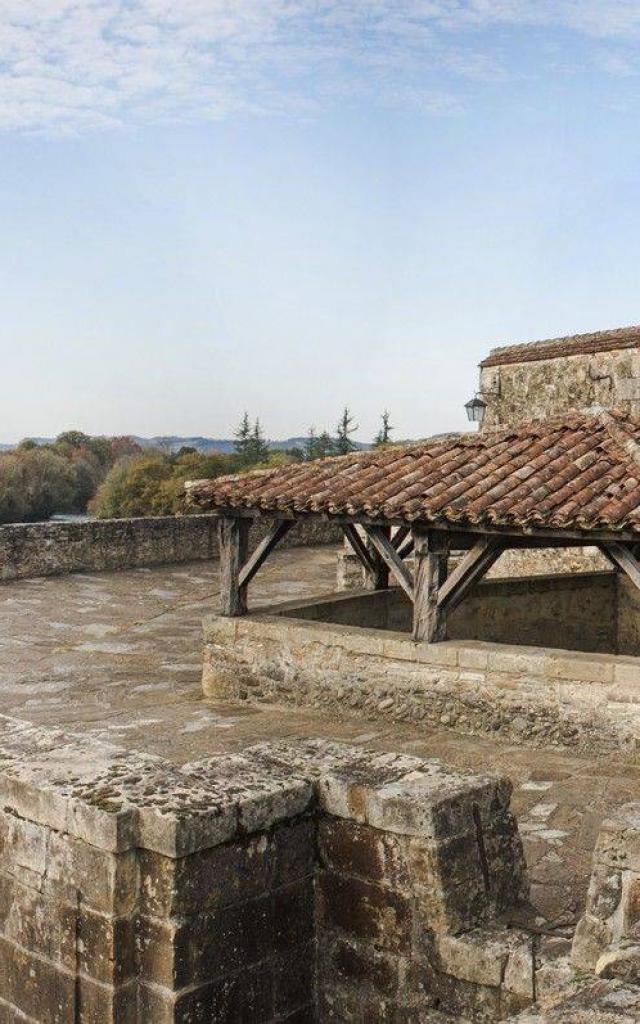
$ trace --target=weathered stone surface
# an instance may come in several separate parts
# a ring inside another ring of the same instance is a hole
[[[618,977],[640,984],[640,819],[640,803],[634,802],[625,805],[603,823],[594,849],[592,873],[585,912],[578,924],[573,941],[572,960],[576,967],[593,971],[607,978]]]
[[[590,984],[584,984],[577,993],[571,993],[558,1001],[548,1009],[539,1011],[526,1011],[514,1018],[509,1018],[509,1024],[636,1024],[640,1018],[640,989],[624,985],[623,983],[602,981]]]

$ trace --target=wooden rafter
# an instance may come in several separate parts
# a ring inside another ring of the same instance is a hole
[[[261,567],[274,549],[294,525],[294,521],[277,521],[269,532],[257,546],[251,555],[244,563],[239,573],[239,584],[240,588],[246,588]]]
[[[384,528],[365,526],[365,531],[371,544],[387,567],[395,577],[400,585],[412,600],[414,587],[412,574],[402,560],[393,545]]]

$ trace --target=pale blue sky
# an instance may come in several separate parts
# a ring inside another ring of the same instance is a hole
[[[352,407],[366,440],[375,432],[380,410],[388,406],[399,437],[465,427],[463,403],[474,391],[477,361],[495,344],[640,322],[640,2],[584,0],[180,0],[0,0],[0,335],[1,369],[0,442],[76,427],[94,433],[229,435],[246,407],[274,438],[333,425],[346,402]]]

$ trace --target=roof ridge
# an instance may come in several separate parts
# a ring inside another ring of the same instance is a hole
[[[640,345],[640,324],[630,324],[621,327],[541,339],[535,339],[499,345],[490,349],[489,353],[480,363],[480,367],[505,364],[514,362],[542,360],[570,355],[591,354],[601,351],[629,348]]]
[[[631,458],[638,468],[640,468],[640,440],[623,430],[620,423],[622,417],[627,423],[632,422],[640,433],[640,419],[630,414],[621,414],[619,410],[610,411],[605,410],[600,415],[601,422],[609,435],[616,444]]]

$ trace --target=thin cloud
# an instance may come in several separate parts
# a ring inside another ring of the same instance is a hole
[[[120,129],[148,123],[263,115],[305,116],[337,103],[366,101],[387,106],[412,106],[428,114],[450,116],[464,108],[467,88],[504,82],[518,77],[518,62],[497,39],[495,29],[534,27],[548,34],[559,28],[572,32],[594,47],[591,65],[604,74],[626,77],[635,64],[634,42],[640,39],[640,2],[628,0],[338,0],[164,0],[3,0],[0,12],[0,131],[66,133]],[[597,47],[608,46],[606,60]]]

